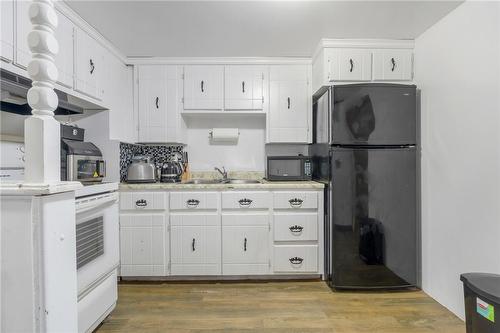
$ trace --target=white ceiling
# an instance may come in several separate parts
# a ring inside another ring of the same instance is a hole
[[[69,0],[68,4],[124,53],[128,56],[213,57],[222,56],[311,56],[320,38],[389,38],[402,39],[415,38],[460,4],[462,1],[129,1],[75,1]]]

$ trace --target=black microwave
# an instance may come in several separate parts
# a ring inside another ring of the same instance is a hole
[[[312,159],[308,156],[297,155],[299,156],[267,156],[267,163],[266,176],[267,180],[284,181],[288,180],[293,181],[312,180]]]

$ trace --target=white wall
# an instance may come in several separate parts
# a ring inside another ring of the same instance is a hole
[[[421,90],[422,116],[422,280],[423,290],[460,317],[464,319],[463,291],[459,277],[460,273],[478,271],[500,274],[500,3],[466,2],[460,6],[416,39],[416,83]]]

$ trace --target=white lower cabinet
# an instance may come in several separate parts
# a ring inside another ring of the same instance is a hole
[[[270,261],[269,250],[270,228],[269,215],[265,213],[261,214],[250,214],[246,215],[238,214],[222,214],[222,245],[223,275],[244,275],[269,274]]]
[[[168,255],[168,238],[166,234],[165,222],[166,218],[164,213],[122,213],[120,216],[120,240],[121,276],[163,276],[167,275],[165,260]]]
[[[302,273],[314,273],[318,272],[318,244],[314,244],[310,245],[274,245],[274,271],[278,273],[295,273],[293,272]]]
[[[171,275],[221,275],[221,229],[218,215],[214,213],[188,214],[179,214],[175,213],[170,215],[171,223]]]

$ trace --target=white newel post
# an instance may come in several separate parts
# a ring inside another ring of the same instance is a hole
[[[32,110],[32,116],[25,120],[25,144],[26,150],[25,183],[54,183],[60,181],[60,123],[54,119],[54,111],[58,105],[58,98],[53,88],[58,76],[58,71],[53,58],[58,53],[59,45],[53,33],[59,21],[52,0],[33,0],[29,9],[29,15],[33,29],[28,35],[28,44],[32,54],[32,59],[28,66],[28,73],[33,82],[27,96],[28,102]]]

